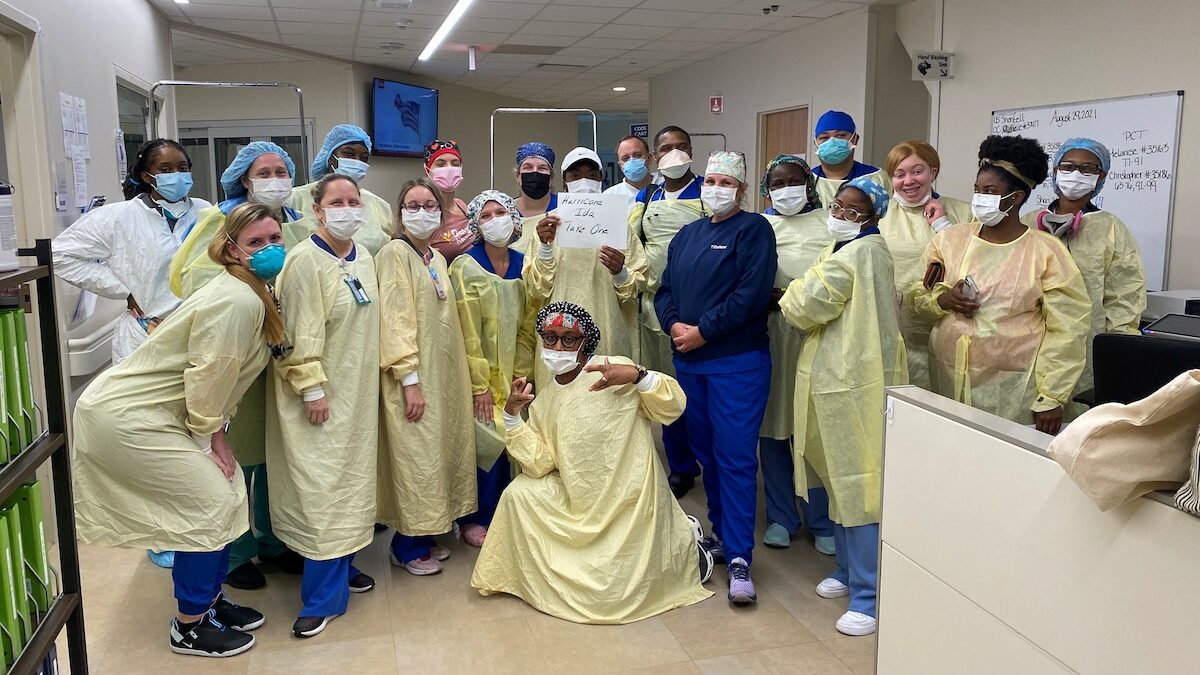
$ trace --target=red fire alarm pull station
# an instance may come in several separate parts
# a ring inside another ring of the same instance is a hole
[[[721,114],[723,111],[723,96],[710,96],[710,112],[714,114]]]

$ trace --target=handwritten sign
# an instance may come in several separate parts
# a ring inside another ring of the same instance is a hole
[[[584,194],[558,193],[556,213],[562,221],[556,236],[561,247],[597,249],[604,245],[620,250],[626,249],[628,232],[627,215],[629,204],[628,198],[622,194]]]

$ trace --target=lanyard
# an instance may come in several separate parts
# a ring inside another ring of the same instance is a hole
[[[347,264],[344,259],[338,259],[343,272],[343,279],[350,291],[356,303],[360,305],[370,304],[371,300],[367,294],[360,280],[349,272]]]

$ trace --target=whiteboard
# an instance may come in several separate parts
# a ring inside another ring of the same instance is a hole
[[[992,112],[992,133],[1034,138],[1043,145],[1051,160],[1063,141],[1072,137],[1088,137],[1102,142],[1112,153],[1112,166],[1102,191],[1094,200],[1097,207],[1112,213],[1124,221],[1139,244],[1147,276],[1147,289],[1153,291],[1166,289],[1167,271],[1183,91],[1171,91],[1154,94],[996,111]],[[1025,207],[1024,212],[1045,208],[1055,197],[1049,178],[1036,189]]]

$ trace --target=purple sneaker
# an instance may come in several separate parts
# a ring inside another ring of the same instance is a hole
[[[739,605],[755,604],[757,600],[750,572],[750,567],[743,558],[738,557],[732,560],[728,566],[729,580],[729,588],[728,599],[733,603]]]

